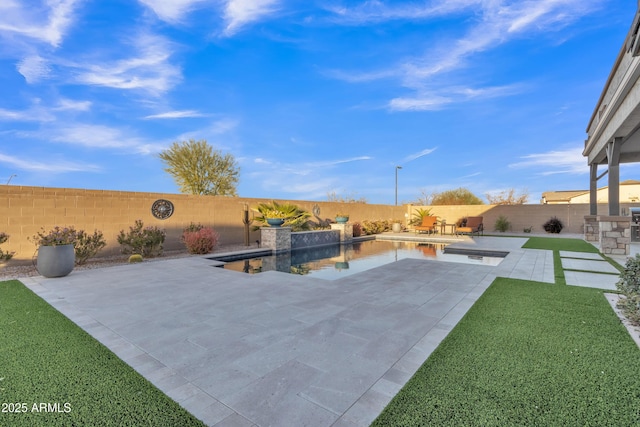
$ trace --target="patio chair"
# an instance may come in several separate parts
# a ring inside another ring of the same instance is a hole
[[[483,216],[477,216],[475,217],[468,217],[465,226],[457,227],[456,230],[457,233],[468,234],[472,236],[475,232],[479,237],[481,232],[483,236]]]
[[[437,221],[437,216],[424,216],[422,219],[422,224],[414,226],[415,233],[422,232],[426,232],[430,233],[437,232],[437,227],[436,229]]]

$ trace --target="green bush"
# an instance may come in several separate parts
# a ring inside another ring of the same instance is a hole
[[[504,232],[510,229],[511,228],[511,224],[505,216],[501,215],[496,219],[495,226],[495,230],[497,231]]]
[[[640,325],[640,254],[636,254],[634,258],[628,258],[623,272],[621,273],[620,278],[616,285],[617,289],[625,296],[618,305],[629,320],[636,325]]]
[[[0,250],[0,261],[7,261],[11,259],[15,253],[6,251],[6,252],[1,249]],[[10,236],[4,232],[0,232],[0,244],[5,243],[8,239]]]
[[[553,233],[557,234],[561,232],[563,225],[561,221],[556,217],[553,217],[547,221],[543,226],[544,230],[549,233]]]
[[[96,255],[100,250],[107,245],[102,232],[98,230],[94,230],[94,234],[90,235],[83,230],[81,230],[76,233],[76,239],[74,243],[75,253],[75,264],[80,265],[85,264],[88,259]]]
[[[152,257],[161,255],[163,250],[163,245],[165,238],[165,232],[157,227],[153,226],[144,227],[143,220],[136,220],[134,226],[129,228],[129,232],[125,234],[124,230],[120,230],[117,240],[122,247],[122,253],[127,254],[139,254],[145,257]]]

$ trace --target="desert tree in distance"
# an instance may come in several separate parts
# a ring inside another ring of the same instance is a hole
[[[172,176],[177,184],[181,193],[185,194],[204,195],[237,196],[236,188],[239,180],[239,168],[233,155],[216,150],[205,140],[197,140],[190,139],[189,141],[175,142],[167,149],[159,153],[159,157],[166,165],[164,170]]]

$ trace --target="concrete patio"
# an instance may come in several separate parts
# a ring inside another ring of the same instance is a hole
[[[26,285],[107,347],[194,415],[210,426],[368,426],[498,276],[554,283],[553,256],[552,251],[521,249],[527,237],[484,237],[460,240],[459,246],[510,252],[498,267],[406,259],[332,282],[276,272],[249,275],[212,267],[213,262],[201,256],[74,272],[65,278],[49,279],[40,276],[21,279]],[[577,285],[608,288],[611,284],[602,280],[607,274],[594,272]],[[600,261],[581,262],[578,254],[564,254],[562,259],[581,267],[594,265]]]

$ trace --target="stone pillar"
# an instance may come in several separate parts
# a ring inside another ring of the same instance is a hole
[[[340,243],[350,243],[353,239],[353,224],[342,224],[332,223],[330,225],[332,230],[338,230],[340,234]]]
[[[290,251],[291,249],[291,227],[261,227],[261,246],[263,247],[272,249],[276,253]]]
[[[595,242],[593,243],[599,242],[600,235],[598,218],[597,215],[586,215],[584,218],[584,239],[588,242]]]
[[[606,255],[630,255],[631,231],[631,217],[625,216],[598,216],[599,230],[600,251]]]

